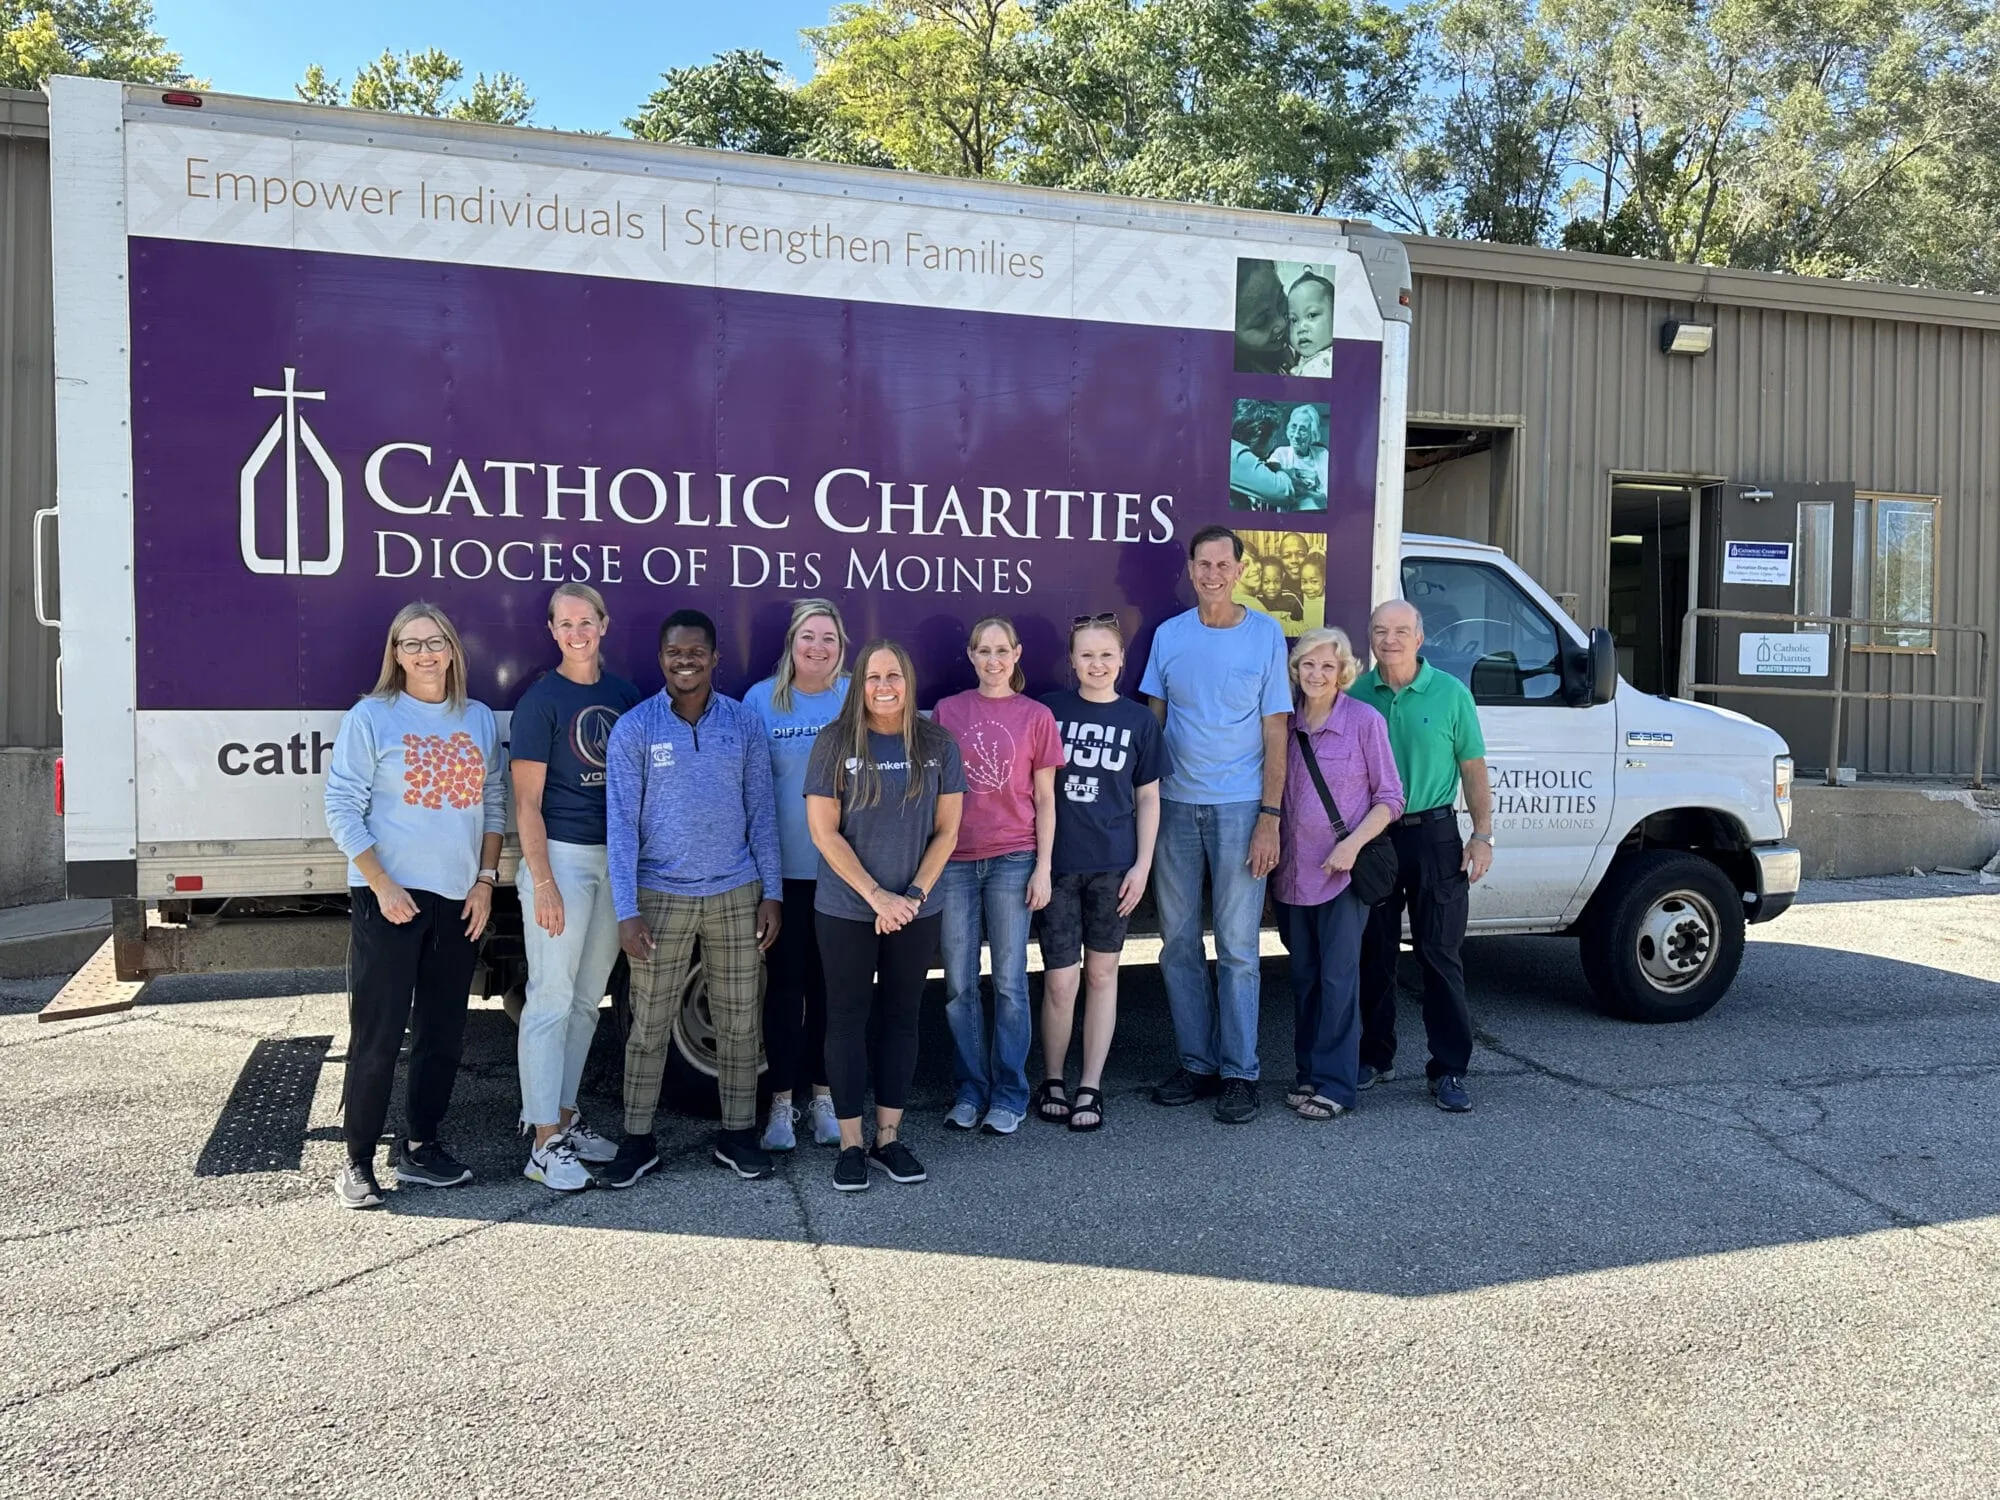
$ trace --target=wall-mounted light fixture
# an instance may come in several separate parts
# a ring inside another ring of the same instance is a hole
[[[1755,503],[1760,503],[1774,498],[1773,492],[1768,489],[1747,486],[1742,488],[1740,499]]]
[[[1710,324],[1668,320],[1660,326],[1660,347],[1663,353],[1699,356],[1709,353],[1713,345],[1714,327]]]

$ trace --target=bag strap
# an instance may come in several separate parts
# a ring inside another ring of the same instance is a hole
[[[1295,735],[1307,768],[1339,840],[1344,841],[1350,836],[1350,832],[1333,799],[1307,734],[1302,730],[1295,730]]]

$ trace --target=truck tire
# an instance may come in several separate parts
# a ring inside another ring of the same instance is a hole
[[[1695,854],[1649,849],[1621,858],[1592,902],[1592,911],[1580,931],[1580,951],[1586,977],[1596,995],[1615,1013],[1637,1022],[1660,1023],[1690,1021],[1714,1007],[1733,981],[1743,957],[1745,922],[1740,892],[1719,866]]]

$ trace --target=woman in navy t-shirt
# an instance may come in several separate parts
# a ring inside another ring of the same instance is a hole
[[[519,700],[512,715],[510,757],[522,858],[517,873],[529,974],[518,1040],[523,1128],[535,1134],[524,1176],[566,1192],[589,1186],[584,1164],[611,1161],[617,1148],[586,1125],[576,1107],[579,1083],[620,941],[610,888],[606,842],[605,750],[613,724],[644,696],[630,683],[603,670],[600,645],[610,622],[600,593],[584,583],[558,586],[549,603],[548,628],[562,655],[556,670],[540,677]]]

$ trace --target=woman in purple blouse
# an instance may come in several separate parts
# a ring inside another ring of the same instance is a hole
[[[1345,693],[1360,671],[1348,637],[1337,627],[1307,630],[1292,648],[1289,658],[1295,708],[1290,720],[1281,823],[1281,857],[1271,879],[1280,932],[1288,948],[1295,1001],[1296,1082],[1285,1098],[1289,1107],[1306,1120],[1330,1120],[1356,1107],[1359,1060],[1359,957],[1367,910],[1349,888],[1351,871],[1362,848],[1404,812],[1404,793],[1381,714]],[[1349,833],[1340,839],[1305,760],[1302,733]]]

